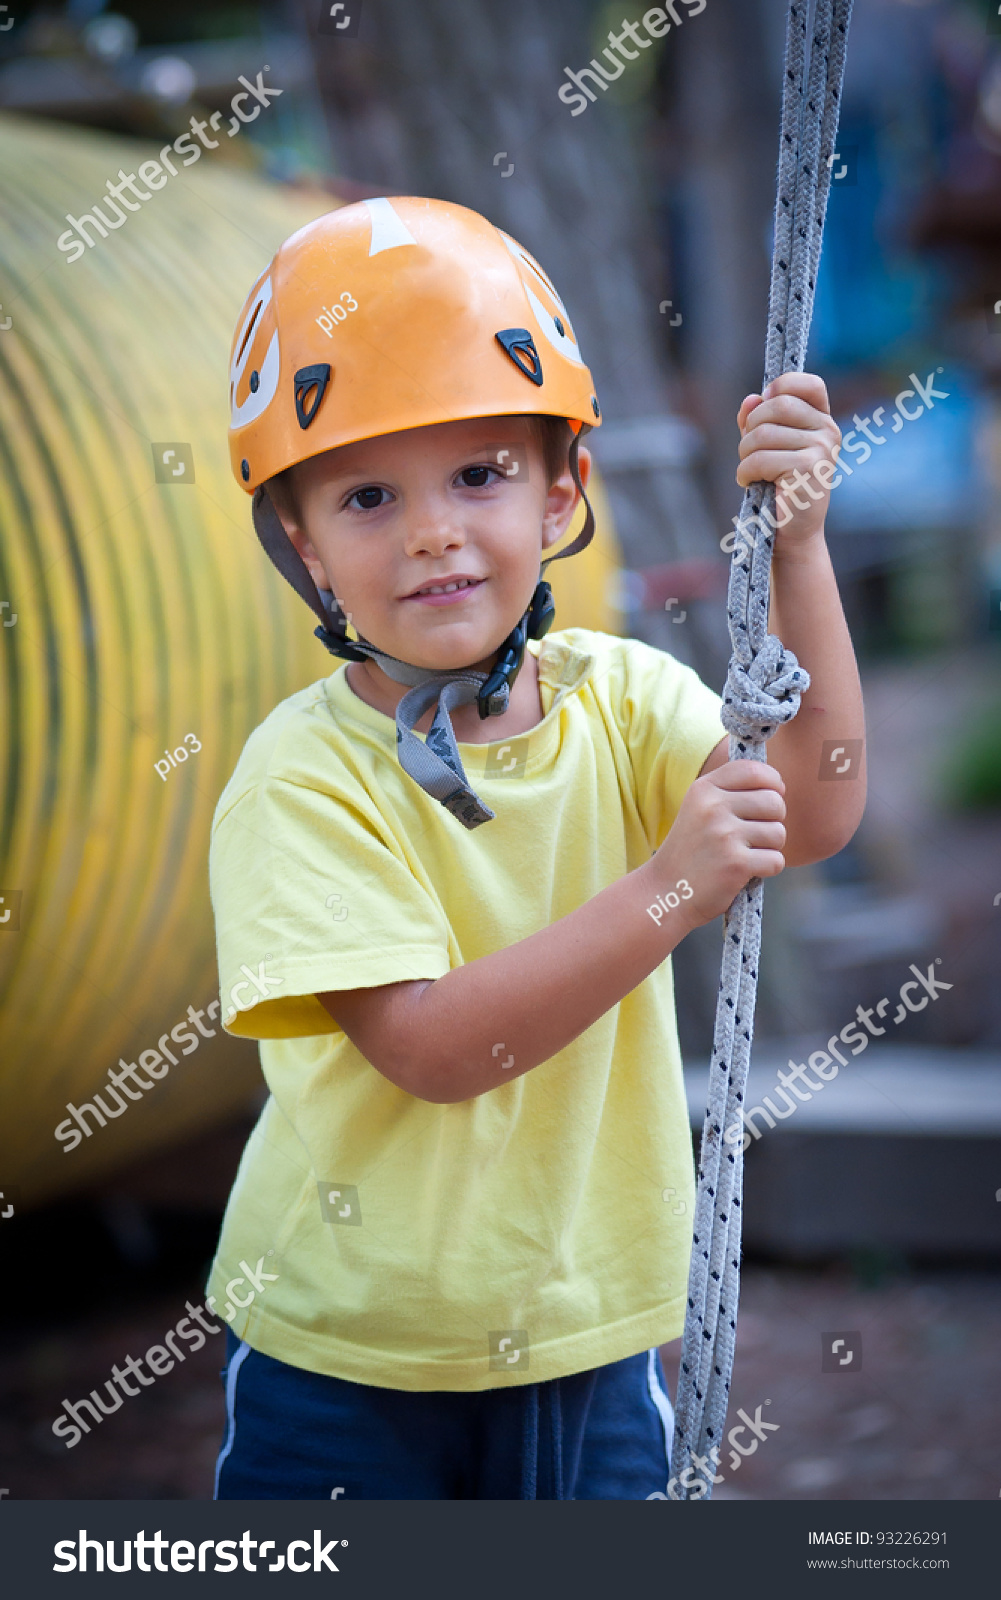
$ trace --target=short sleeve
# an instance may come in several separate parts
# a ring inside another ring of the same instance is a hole
[[[612,675],[612,691],[619,699],[613,710],[628,747],[633,770],[638,808],[652,850],[658,849],[672,826],[683,799],[710,754],[726,735],[719,716],[723,700],[690,669],[668,654],[638,641],[624,641],[619,671]]]
[[[431,886],[423,883],[360,789],[357,800],[269,776],[252,787],[214,821],[209,860],[210,887],[216,926],[222,1023],[231,1034],[256,1038],[289,1038],[339,1032],[338,1025],[316,998],[319,993],[441,977],[450,969],[448,924]]]

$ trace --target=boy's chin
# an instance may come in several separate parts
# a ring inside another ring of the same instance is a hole
[[[426,652],[414,652],[409,655],[398,657],[426,670],[441,673],[464,671],[477,672],[488,672],[493,669],[498,655],[499,645],[490,650],[479,653],[472,660],[469,654],[453,651],[434,658],[428,656]]]
[[[450,650],[433,651],[410,648],[404,643],[386,645],[374,639],[368,641],[398,661],[406,661],[410,667],[419,667],[426,672],[493,672],[502,642],[485,648],[482,641],[473,644],[468,651]],[[378,663],[369,659],[368,668],[382,671]]]
[[[430,648],[427,640],[410,643],[399,639],[394,646],[379,644],[381,648],[398,659],[428,671],[443,673],[463,670],[487,672],[493,669],[504,639],[495,641],[480,637],[472,640],[465,646],[457,641],[451,641],[447,648],[443,640],[437,649]]]

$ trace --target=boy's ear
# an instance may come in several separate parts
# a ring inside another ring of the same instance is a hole
[[[569,461],[560,476],[548,489],[543,521],[543,548],[547,548],[557,542],[566,531],[580,502],[580,497],[569,466]],[[578,453],[578,469],[582,486],[586,489],[590,479],[592,467],[592,459],[589,451],[582,444]]]
[[[304,529],[300,525],[294,499],[287,484],[277,477],[269,481],[266,488],[275,510],[290,541],[305,564],[317,589],[330,589],[331,585],[316,551]]]
[[[294,525],[285,529],[289,539],[305,564],[314,583],[318,590],[332,590],[331,582],[307,534],[301,529]]]

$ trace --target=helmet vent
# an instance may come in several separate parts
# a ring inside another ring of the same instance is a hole
[[[502,347],[522,373],[540,387],[544,381],[540,358],[530,331],[524,328],[510,328],[496,332],[495,337]]]
[[[294,386],[296,414],[301,429],[306,430],[313,421],[324,395],[331,373],[330,364],[316,364],[298,370],[294,375]]]
[[[559,298],[555,286],[542,269],[523,249],[520,253],[521,259],[544,285],[558,302]]]
[[[247,328],[236,358],[236,364],[238,367],[255,327],[258,319],[265,303],[263,299],[259,299]]]

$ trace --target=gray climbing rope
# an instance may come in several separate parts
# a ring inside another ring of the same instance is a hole
[[[754,878],[732,903],[724,918],[724,946],[709,1079],[708,1107],[702,1135],[686,1319],[677,1391],[670,1497],[678,1499],[707,1499],[720,1472],[738,1306],[743,1162],[742,1111],[752,1039],[761,933],[762,881]],[[851,0],[791,0],[786,36],[777,191],[764,382],[804,366],[836,142]],[[767,632],[770,572],[775,525],[775,486],[757,483],[745,492],[729,577],[728,618],[732,649],[721,717],[729,735],[729,759],[765,760],[768,737],[795,716],[810,677],[779,639]],[[723,1137],[733,1127],[740,1137]]]

